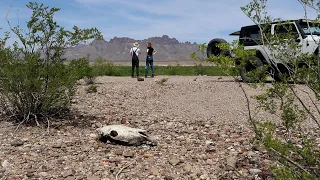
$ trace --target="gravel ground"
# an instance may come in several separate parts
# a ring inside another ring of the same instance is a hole
[[[87,86],[82,83],[78,86],[77,92],[73,102],[72,109],[75,114],[67,117],[60,117],[62,121],[50,120],[50,134],[47,133],[46,128],[21,126],[15,133],[16,126],[6,121],[0,123],[0,179],[107,179],[250,179],[265,179],[268,175],[267,166],[270,162],[266,152],[257,147],[250,144],[252,134],[247,121],[247,109],[246,100],[239,85],[227,77],[194,76],[190,77],[170,76],[167,82],[161,85],[156,82],[165,77],[148,78],[140,82],[128,77],[100,77],[96,80],[98,88],[98,93],[86,93]],[[146,145],[135,147],[122,146],[113,144],[105,144],[97,141],[96,128],[108,124],[125,124],[129,126],[148,130],[150,134],[157,139],[158,145],[153,147]],[[264,113],[260,113],[255,116],[267,120],[273,120],[278,117]],[[246,92],[251,95],[259,94],[259,90],[251,88],[245,85]],[[313,126],[310,121],[305,124]],[[254,101],[250,99],[254,105]]]

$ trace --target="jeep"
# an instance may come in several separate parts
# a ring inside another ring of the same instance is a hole
[[[262,44],[260,37],[261,36],[260,29],[258,25],[244,26],[240,30],[230,34],[232,36],[239,36],[239,43],[244,46],[244,50],[256,50],[256,55],[246,60],[244,67],[240,71],[240,76],[244,82],[249,82],[253,79],[245,74],[259,67],[264,65],[268,65],[269,67],[267,71],[272,75],[273,79],[277,81],[281,81],[280,74],[290,75],[294,74],[291,68],[294,67],[286,60],[279,60],[274,58],[278,50],[272,50]],[[306,53],[311,54],[318,55],[318,46],[320,38],[320,29],[318,23],[313,23],[311,20],[300,19],[294,20],[273,22],[263,29],[269,34],[274,35],[285,33],[289,33],[293,34],[295,38],[295,42],[301,45],[301,53]],[[230,52],[225,51],[220,49],[217,45],[221,43],[227,43],[227,41],[220,38],[216,38],[211,40],[208,44],[207,49],[207,56],[208,58],[213,55],[216,56],[224,55],[225,56],[235,57],[235,55]],[[300,67],[307,66],[306,62],[302,62],[297,66]],[[235,59],[235,64],[240,66],[240,60]]]

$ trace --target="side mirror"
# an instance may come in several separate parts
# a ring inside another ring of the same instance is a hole
[[[298,38],[294,40],[296,41],[294,42],[300,43],[302,41],[300,40],[302,39]]]

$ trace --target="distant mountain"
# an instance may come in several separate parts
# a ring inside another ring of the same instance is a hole
[[[146,43],[150,41],[153,45],[153,48],[157,50],[155,57],[158,61],[179,61],[190,60],[190,54],[193,52],[198,52],[198,44],[189,42],[185,42],[183,43],[174,38],[170,38],[166,34],[161,37],[152,37],[147,39],[141,40],[137,40],[127,37],[115,37],[109,41],[101,40],[95,40],[89,44],[81,44],[70,49],[66,53],[64,57],[68,59],[68,60],[75,59],[89,55],[90,60],[94,60],[100,56],[105,59],[117,62],[118,61],[128,61],[130,58],[129,52],[134,42],[138,42],[142,51],[142,55],[140,59],[144,59],[146,57],[145,53],[146,49]]]

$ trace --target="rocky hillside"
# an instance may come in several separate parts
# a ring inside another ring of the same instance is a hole
[[[170,38],[168,35],[164,35],[161,37],[152,37],[147,39],[141,40],[136,40],[131,38],[125,37],[115,37],[109,41],[101,40],[96,40],[89,44],[81,44],[69,50],[64,56],[68,59],[76,59],[85,56],[89,54],[91,60],[93,60],[100,56],[106,59],[114,61],[128,61],[130,58],[129,52],[131,47],[134,42],[138,42],[140,44],[140,48],[144,51],[146,48],[146,42],[152,42],[153,46],[158,52],[156,55],[157,61],[181,61],[190,60],[189,56],[193,52],[198,52],[198,44],[194,43],[186,42],[183,43],[174,38]],[[142,53],[141,59],[146,58],[145,53]]]

